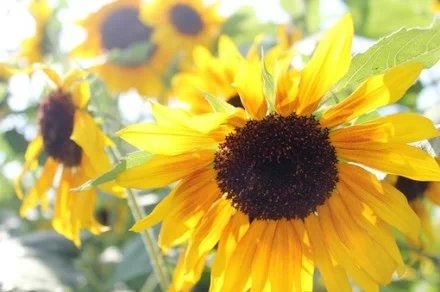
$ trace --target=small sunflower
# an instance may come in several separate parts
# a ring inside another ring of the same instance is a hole
[[[411,207],[421,220],[422,229],[428,245],[433,244],[436,236],[434,234],[430,216],[431,216],[427,205],[427,200],[435,205],[440,206],[440,181],[417,181],[405,177],[393,175],[389,175],[384,179],[393,185],[404,194]],[[440,159],[436,158],[439,165],[440,165]]]
[[[88,82],[84,81],[85,71],[73,71],[62,79],[52,68],[42,67],[45,73],[56,86],[39,105],[39,133],[35,139],[30,142],[25,154],[25,163],[21,172],[15,182],[15,189],[18,196],[23,200],[19,213],[23,216],[31,209],[41,205],[44,210],[49,210],[49,190],[54,186],[56,190],[56,194],[52,224],[55,230],[74,242],[78,246],[80,246],[80,229],[86,229],[97,235],[106,229],[98,223],[94,217],[97,194],[95,189],[79,192],[72,191],[72,189],[99,175],[111,167],[111,163],[105,152],[105,148],[112,144],[111,140],[103,133],[91,116],[87,113],[86,109],[90,96],[90,88]],[[44,151],[47,156],[43,169],[34,185],[25,196],[21,186],[22,177],[30,170],[34,170],[37,166],[39,157]],[[121,189],[114,184],[108,184],[102,188],[118,196],[122,196]]]
[[[49,4],[47,0],[31,0],[29,7],[29,11],[35,20],[35,32],[33,36],[23,40],[20,46],[20,50],[19,55],[25,58],[30,64],[42,61],[45,55],[51,50],[50,46],[50,42],[48,38],[48,33],[47,29],[54,12],[52,8]]]
[[[131,230],[140,231],[162,222],[158,243],[164,252],[179,244],[187,245],[178,262],[171,290],[189,289],[200,277],[208,255],[216,248],[216,253],[211,270],[210,291],[311,291],[313,268],[318,268],[328,291],[352,291],[352,282],[365,291],[377,291],[380,285],[388,284],[395,271],[402,272],[404,264],[390,227],[395,228],[415,242],[419,239],[420,222],[402,194],[388,183],[381,182],[369,169],[373,169],[418,180],[439,180],[440,170],[435,160],[424,151],[406,144],[439,135],[431,121],[417,114],[403,113],[382,117],[358,124],[352,123],[356,118],[377,108],[396,102],[416,80],[422,68],[420,64],[409,64],[393,68],[382,74],[371,77],[342,102],[324,108],[320,105],[332,87],[347,71],[350,65],[353,25],[351,17],[347,15],[325,34],[310,60],[300,72],[299,80],[290,78],[290,69],[276,61],[272,66],[272,87],[265,83],[267,74],[260,62],[245,61],[241,65],[234,81],[244,108],[236,108],[218,98],[213,104],[215,111],[199,115],[154,104],[153,111],[156,120],[130,126],[119,132],[120,137],[133,145],[154,155],[148,162],[119,174],[115,181],[126,187],[155,188],[177,182],[170,194],[163,199],[150,214],[136,223]]]
[[[198,46],[193,50],[193,67],[175,75],[172,80],[172,87],[171,98],[176,98],[184,102],[190,107],[191,111],[198,113],[203,113],[211,111],[211,107],[205,96],[206,93],[222,98],[231,105],[240,107],[242,106],[239,94],[233,84],[241,62],[245,60],[232,40],[227,35],[223,35],[219,38],[218,47],[218,56],[214,56],[206,47]],[[265,55],[265,60],[272,64],[270,60],[276,58],[282,58],[282,52],[291,47],[292,43],[288,40],[285,31],[280,31],[279,37],[280,43],[272,47]],[[260,52],[257,48],[261,41],[259,36],[249,50],[246,59],[256,63],[260,62],[259,58]]]
[[[213,45],[214,41],[218,35],[221,26],[224,20],[217,12],[217,4],[207,5],[201,0],[153,0],[145,3],[142,7],[141,18],[146,24],[155,27],[152,38],[156,42],[165,46],[173,52],[182,52],[188,58],[192,50],[197,45],[201,45],[209,48]]]
[[[111,91],[120,92],[135,88],[143,95],[157,96],[161,94],[163,87],[161,76],[167,70],[172,57],[160,44],[151,41],[151,36],[155,28],[142,22],[139,18],[140,0],[117,0],[109,3],[79,22],[86,31],[87,37],[85,41],[73,50],[73,56],[80,58],[93,58],[106,55],[108,59],[90,69],[104,80]],[[119,53],[113,58],[115,52]]]

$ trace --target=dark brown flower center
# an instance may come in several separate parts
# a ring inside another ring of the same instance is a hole
[[[283,218],[290,219],[294,218],[303,219],[313,212],[329,198],[338,180],[336,151],[329,141],[328,129],[322,128],[313,116],[298,116],[294,114],[284,117],[277,114],[272,114],[259,121],[248,121],[243,128],[238,128],[235,133],[228,135],[215,154],[214,167],[217,173],[216,179],[220,189],[235,208],[243,212],[253,219],[276,220]]]
[[[191,7],[187,5],[183,4],[175,4],[171,9],[170,13],[171,21],[176,29],[178,31],[183,34],[192,35],[196,35],[200,33],[203,29],[204,24],[201,17],[199,13]]]
[[[423,194],[426,190],[428,187],[429,182],[421,181],[417,181],[404,177],[399,176],[396,183],[396,188],[402,192],[405,196],[409,202],[410,202],[418,198],[423,196]]]
[[[69,167],[77,166],[80,164],[82,155],[82,150],[74,141],[70,139],[73,129],[75,107],[72,101],[70,94],[66,93],[61,90],[56,90],[49,94],[46,100],[42,102],[39,108],[39,123],[41,134],[43,138],[44,148],[48,155]]]
[[[117,10],[110,14],[103,22],[100,29],[103,47],[108,50],[117,49],[126,49],[138,43],[148,42],[153,32],[153,28],[142,23],[139,18],[139,9],[135,7],[125,7]]]

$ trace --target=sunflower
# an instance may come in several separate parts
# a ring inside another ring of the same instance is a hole
[[[85,72],[73,70],[62,79],[55,71],[48,67],[42,67],[44,72],[56,86],[39,106],[39,134],[29,144],[25,154],[25,163],[22,170],[15,181],[15,189],[18,196],[23,200],[20,213],[23,217],[31,209],[41,205],[44,210],[49,210],[49,192],[53,185],[56,189],[56,197],[54,205],[52,224],[55,230],[74,242],[76,246],[80,246],[80,229],[86,229],[95,234],[103,232],[106,228],[95,220],[94,216],[97,191],[93,189],[82,192],[75,192],[71,190],[107,170],[111,167],[111,163],[105,152],[105,148],[112,144],[111,140],[103,133],[90,115],[85,111],[90,97],[90,88],[88,82],[84,81]],[[21,186],[22,177],[30,170],[34,170],[37,166],[39,157],[44,151],[47,156],[43,169],[34,185],[26,196]],[[111,183],[103,186],[103,189],[112,193],[117,196],[122,196],[121,188]]]
[[[416,243],[419,239],[420,222],[402,194],[391,185],[380,181],[371,169],[419,180],[439,180],[440,170],[435,160],[425,152],[406,143],[440,135],[431,121],[417,114],[403,113],[382,117],[362,123],[353,123],[356,118],[377,108],[396,102],[416,80],[422,68],[420,64],[406,64],[369,78],[341,103],[320,107],[332,87],[347,71],[350,65],[353,22],[348,14],[325,34],[310,60],[300,72],[300,81],[290,79],[290,70],[276,61],[271,67],[271,80],[261,63],[242,62],[234,82],[244,108],[236,108],[220,99],[212,98],[214,111],[199,115],[179,109],[170,109],[157,104],[152,107],[156,122],[146,122],[129,126],[118,133],[120,137],[136,147],[154,155],[148,162],[118,174],[116,181],[120,185],[137,188],[157,188],[176,182],[170,194],[161,201],[149,215],[134,224],[132,231],[140,231],[162,222],[158,243],[164,252],[177,245],[185,245],[174,275],[171,290],[187,290],[199,279],[208,255],[216,248],[216,254],[212,263],[210,291],[263,291],[310,291],[314,268],[318,268],[328,291],[351,291],[353,283],[365,291],[375,291],[390,281],[394,272],[403,272],[404,264],[391,229],[395,228]]]
[[[429,211],[427,204],[427,200],[435,205],[440,206],[440,181],[417,181],[405,177],[393,175],[388,175],[385,180],[393,185],[404,194],[414,212],[417,214],[421,221],[422,229],[428,245],[432,245],[434,243],[435,239]],[[436,158],[439,165],[440,165],[440,158]]]
[[[200,113],[205,113],[211,111],[211,107],[205,96],[206,93],[222,98],[230,104],[234,106],[242,106],[240,98],[236,89],[233,85],[234,80],[238,71],[239,65],[244,59],[236,46],[228,36],[224,35],[219,37],[218,48],[218,56],[214,56],[206,47],[198,46],[193,50],[193,67],[176,74],[172,80],[172,88],[170,98],[175,98],[187,104],[193,112]],[[280,42],[271,48],[265,55],[265,60],[269,61],[274,58],[282,58],[282,52],[291,47],[293,42],[287,39],[287,33],[285,29],[281,27],[278,39]],[[259,58],[260,50],[256,48],[260,45],[263,37],[259,36],[249,49],[246,58],[254,62],[260,62]]]
[[[217,4],[208,5],[204,4],[202,0],[153,0],[145,3],[142,7],[141,18],[146,24],[155,27],[152,38],[156,42],[164,45],[174,53],[179,52],[183,53],[184,57],[189,57],[192,50],[196,45],[211,47],[219,32],[224,19],[217,13]]]
[[[85,41],[72,51],[72,55],[81,59],[86,58],[92,58],[107,55],[106,61],[98,63],[90,69],[103,79],[110,90],[116,92],[126,91],[132,88],[136,88],[140,94],[155,96],[160,95],[163,89],[161,77],[167,69],[172,58],[171,54],[164,50],[162,45],[151,41],[151,35],[155,29],[151,25],[146,25],[139,20],[140,0],[121,0],[111,2],[82,20],[80,24],[86,31],[87,37]]]
[[[33,36],[23,40],[20,46],[20,50],[19,55],[23,57],[30,63],[41,62],[46,54],[51,51],[50,45],[50,41],[48,37],[48,33],[47,28],[50,21],[52,17],[54,12],[52,8],[49,4],[47,0],[31,0],[29,7],[29,11],[33,17],[35,21],[35,32]]]

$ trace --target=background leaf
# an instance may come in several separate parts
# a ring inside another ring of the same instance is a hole
[[[93,186],[97,186],[107,182],[115,180],[117,176],[121,173],[126,170],[140,165],[148,161],[152,156],[152,154],[145,151],[136,151],[129,154],[116,164],[112,169],[105,173],[95,179],[91,180],[80,186],[75,190],[81,191],[89,188]]]
[[[353,59],[348,72],[337,84],[334,89],[335,94],[343,90],[350,92],[370,76],[380,74],[393,67],[404,64],[417,62],[422,64],[424,68],[429,68],[437,62],[440,58],[440,22],[435,22],[430,28],[418,29],[402,29],[384,38],[370,48],[366,52],[356,55]]]
[[[378,38],[388,34],[401,28],[403,24],[414,27],[421,27],[429,25],[431,23],[433,16],[431,9],[432,0],[389,0],[385,1],[381,0],[344,0],[353,15],[355,24],[356,34],[373,38]]]

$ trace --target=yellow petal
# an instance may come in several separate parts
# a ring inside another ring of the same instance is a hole
[[[208,113],[196,115],[193,115],[186,111],[179,109],[171,109],[165,106],[153,102],[152,107],[152,111],[158,125],[170,127],[179,127],[192,129],[198,131],[202,133],[208,133],[214,130],[227,121],[229,117],[229,115],[222,113],[214,112],[216,113]]]
[[[362,217],[362,213],[357,213],[356,216],[352,216],[348,209],[351,206],[346,206],[338,194],[334,194],[328,202],[330,214],[340,239],[348,248],[358,264],[377,282],[381,284],[387,284],[391,279],[392,274],[395,270],[396,266],[392,259],[381,246],[374,241],[370,234],[364,231],[360,225],[356,224],[358,217]],[[341,196],[349,196],[350,194],[341,193],[342,189],[340,190]]]
[[[99,234],[103,231],[107,230],[107,228],[98,223],[94,217],[94,213],[96,205],[96,192],[94,189],[81,192],[72,192],[71,189],[74,186],[85,182],[86,178],[84,172],[80,169],[64,168],[61,177],[57,192],[57,196],[55,204],[54,216],[52,222],[52,224],[55,230],[74,242],[77,247],[81,247],[80,230],[85,229],[95,234]]]
[[[261,61],[255,60],[256,61],[243,62],[239,68],[234,81],[234,86],[240,96],[243,105],[252,118],[258,120],[262,119],[265,115],[267,110],[267,106],[263,91],[262,70],[261,65]]]
[[[57,88],[62,88],[63,86],[63,82],[60,76],[56,71],[51,68],[44,65],[41,68],[43,72],[47,75],[52,82],[54,82]]]
[[[391,264],[398,273],[404,268],[403,260],[400,254],[399,248],[397,245],[395,237],[391,231],[390,225],[389,225],[376,214],[370,207],[359,200],[355,197],[350,195],[343,195],[341,191],[337,196],[341,199],[354,223],[362,229],[365,234],[368,234],[371,240],[380,247],[392,263]],[[362,213],[362,217],[358,215]]]
[[[118,135],[127,142],[138,148],[155,154],[170,155],[176,155],[188,152],[206,149],[212,149],[216,150],[218,144],[214,138],[209,135],[187,128],[167,126],[163,126],[150,123],[142,123],[127,127],[119,132]]]
[[[73,85],[78,82],[82,82],[85,77],[86,77],[88,73],[89,72],[76,69],[73,69],[66,73],[64,77],[64,85],[66,88],[70,88]]]
[[[140,188],[156,188],[165,186],[170,183],[178,180],[207,166],[213,162],[214,157],[212,151],[200,151],[187,153],[174,156],[169,156],[155,155],[145,163],[136,167],[128,169],[118,175],[115,181],[120,185],[125,187]]]
[[[230,37],[226,35],[221,35],[219,39],[219,46],[218,44],[219,58],[224,62],[233,62],[237,65],[236,61],[240,60],[244,59],[243,58],[237,47]]]
[[[49,206],[47,197],[46,196],[47,191],[51,188],[59,165],[56,161],[49,157],[48,158],[42,172],[40,176],[37,180],[27,196],[23,198],[23,202],[20,208],[20,215],[25,216],[30,209],[34,208],[40,204],[43,206],[43,210],[47,211]]]
[[[193,286],[198,282],[200,278],[204,268],[206,260],[206,254],[198,260],[194,267],[189,271],[185,265],[186,259],[186,251],[183,251],[179,258],[173,273],[172,282],[170,286],[167,291],[172,292],[188,292],[192,291]]]
[[[152,112],[158,125],[167,126],[175,126],[179,125],[181,126],[185,125],[192,116],[190,113],[181,109],[170,108],[160,104],[156,103],[152,103]]]
[[[183,180],[175,190],[174,194],[173,205],[164,219],[158,241],[160,247],[165,252],[172,246],[181,243],[189,238],[193,233],[195,228],[199,223],[213,203],[221,195],[214,178],[213,170],[209,170],[194,174]]]
[[[344,268],[353,279],[359,287],[365,291],[378,291],[378,285],[359,265],[348,247],[343,244],[339,236],[331,219],[330,211],[327,206],[322,206],[319,210],[319,214],[318,218],[322,229],[324,231],[322,235],[325,242],[328,247],[330,252]]]
[[[179,260],[180,268],[180,275],[176,275],[176,271],[174,274],[173,279],[173,286],[177,288],[194,284],[201,276],[202,269],[200,269],[200,265],[204,260],[209,251],[218,243],[219,239],[235,210],[226,199],[219,199],[214,203],[196,228],[189,245],[188,246],[184,255],[184,260]],[[181,292],[181,288],[176,290]]]
[[[393,103],[400,99],[407,90],[417,79],[422,69],[421,64],[406,64],[388,70],[383,74],[374,76],[365,81],[351,96],[327,110],[322,116],[320,120],[322,126],[330,128],[351,120],[361,115],[383,106]]]
[[[158,223],[168,214],[170,209],[171,209],[173,200],[173,194],[169,194],[163,199],[158,203],[151,213],[146,216],[135,223],[130,229],[131,231],[140,232],[149,228]]]
[[[197,227],[192,237],[192,241],[188,248],[186,265],[190,267],[194,267],[201,257],[208,252],[213,249],[218,242],[226,226],[230,220],[231,216],[235,213],[235,209],[231,206],[230,202],[222,198],[214,203],[207,212],[206,214]]]
[[[303,257],[301,244],[292,225],[289,221],[283,219],[275,222],[276,226],[273,236],[269,238],[272,239],[271,252],[268,253],[270,257],[268,274],[270,285],[272,291],[301,291],[302,286],[301,269],[302,261]],[[265,232],[263,239],[266,235]],[[308,285],[304,285],[305,288]]]
[[[396,227],[400,231],[414,241],[417,241],[420,229],[420,223],[417,217],[411,209],[405,197],[399,192],[387,186],[382,185],[373,174],[357,166],[341,163],[339,167],[340,181],[350,192],[347,196],[355,196],[359,201],[363,202],[373,210],[377,216],[392,226]]]
[[[252,286],[251,291],[264,291],[265,287],[267,290],[270,286],[269,280],[270,277],[268,273],[270,269],[274,268],[274,266],[271,266],[271,253],[278,253],[278,250],[273,250],[273,244],[276,227],[276,222],[271,220],[267,221],[267,225],[262,235],[257,248],[253,257],[251,272]],[[280,291],[287,291],[285,290],[277,290]],[[272,289],[274,291],[278,291],[273,289]],[[287,274],[287,271],[284,272]]]
[[[25,162],[18,176],[14,180],[14,188],[18,198],[22,199],[24,196],[23,191],[21,185],[21,180],[24,174],[30,169],[34,168],[37,161],[38,156],[39,156],[43,149],[43,139],[41,135],[38,135],[35,139],[30,142],[27,148],[24,156]]]
[[[72,95],[73,102],[76,106],[78,108],[82,109],[86,107],[90,99],[91,95],[91,91],[89,83],[85,82],[81,82],[81,83],[74,84],[71,88],[70,93],[71,91]]]
[[[349,284],[347,276],[344,270],[332,260],[324,241],[321,239],[322,235],[325,231],[321,229],[317,216],[312,214],[305,218],[305,226],[310,239],[310,244],[315,264],[319,269],[324,281],[326,287],[330,292],[337,291],[352,291],[350,284]]]
[[[322,98],[341,77],[347,72],[350,65],[351,57],[351,49],[353,34],[353,22],[350,15],[346,15],[326,33],[319,43],[313,55],[308,63],[303,70],[301,76],[301,80],[299,85],[297,114],[306,115],[310,114],[315,110]]]
[[[301,290],[299,291],[313,291],[314,279],[314,275],[315,265],[313,261],[310,256],[310,255],[305,256],[303,255],[302,259],[301,280]],[[305,250],[302,251],[306,252]]]
[[[249,227],[249,221],[247,216],[240,212],[236,212],[232,217],[221,236],[219,242],[216,256],[212,265],[211,273],[210,290],[212,292],[219,292],[223,291],[224,282],[226,277],[225,271],[235,250],[238,243],[247,231]]]
[[[89,157],[90,161],[93,161],[92,168],[87,168],[86,171],[88,177],[93,178],[103,173],[111,168],[111,163],[105,151],[106,145],[106,139],[104,133],[99,128],[94,120],[88,113],[79,110],[75,111],[73,131],[70,138],[78,144],[83,149],[83,154]]]
[[[268,228],[268,221],[262,220],[254,220],[250,225],[250,226],[243,238],[239,241],[235,250],[231,257],[230,261],[227,266],[225,272],[224,286],[222,288],[223,291],[244,291],[249,288],[252,265],[254,255],[258,247],[258,243],[263,234],[265,229]]]
[[[30,142],[27,148],[24,156],[26,161],[33,160],[40,154],[43,148],[43,139],[41,135],[38,135],[35,139]]]
[[[423,150],[407,145],[380,143],[363,143],[358,149],[356,144],[344,146],[351,148],[342,148],[335,141],[334,145],[336,148],[338,156],[348,161],[356,162],[382,171],[386,173],[404,176],[415,180],[426,181],[432,180],[435,181],[440,181],[440,169],[435,159],[428,154]]]
[[[415,113],[400,113],[379,118],[378,118],[373,121],[333,130],[330,134],[331,142],[337,142],[339,146],[345,143],[348,145],[354,143],[358,144],[375,141],[375,142],[392,143],[408,143],[439,136],[440,132],[435,128],[431,120]]]

